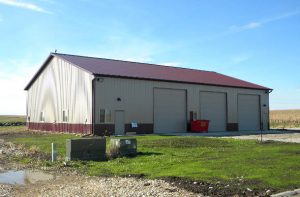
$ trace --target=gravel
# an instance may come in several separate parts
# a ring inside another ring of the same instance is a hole
[[[0,139],[0,156],[4,157],[5,156],[24,156],[28,154],[28,153],[23,150],[22,146],[17,146],[14,144],[10,142],[6,142],[2,139]]]
[[[0,197],[6,197],[11,196],[11,195],[13,191],[13,186],[9,185],[0,184]]]
[[[202,195],[193,193],[176,187],[162,180],[152,180],[123,177],[91,177],[79,175],[72,175],[68,176],[61,176],[54,180],[48,181],[43,181],[33,184],[18,186],[0,185],[0,196],[20,196],[29,197],[36,196],[51,197],[62,196],[66,197],[81,196],[120,196],[125,197],[134,196],[138,197],[149,196],[162,196],[166,197],[177,196],[181,196],[192,197],[197,196],[201,197]]]
[[[287,133],[285,134],[263,134],[263,141],[268,141],[268,140],[284,142],[293,143],[300,143],[300,133]],[[243,136],[233,136],[229,138],[242,139],[251,139],[260,140],[261,138],[261,136],[259,135],[247,135]]]

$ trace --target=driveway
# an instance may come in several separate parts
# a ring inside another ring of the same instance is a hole
[[[276,134],[263,134],[262,139],[264,141],[268,141],[268,140],[284,142],[295,143],[300,143],[300,133],[280,133]],[[261,140],[261,135],[246,135],[242,136],[231,136],[231,138],[238,139],[242,139],[249,140],[247,139],[257,140]]]
[[[159,135],[184,136],[194,136],[215,137],[224,137],[238,139],[245,139],[260,140],[261,138],[261,132],[262,134],[262,140],[265,141],[271,140],[276,141],[286,142],[295,143],[300,143],[300,130],[298,129],[281,130],[277,130],[273,129],[275,130],[259,131],[234,131],[230,132],[226,131],[222,132],[218,132],[198,133],[189,133],[185,132],[181,133],[171,133],[161,134]]]

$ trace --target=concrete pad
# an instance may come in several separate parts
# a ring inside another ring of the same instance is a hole
[[[268,134],[277,134],[294,133],[290,131],[274,130],[268,130],[266,131],[227,131],[216,132],[200,133],[183,132],[181,133],[162,133],[158,135],[167,136],[199,136],[210,137],[214,137],[239,136],[259,135],[262,133],[263,135]]]

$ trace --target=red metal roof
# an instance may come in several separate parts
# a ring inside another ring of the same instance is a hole
[[[92,74],[97,75],[117,77],[132,78],[163,81],[178,82],[223,86],[256,89],[271,90],[269,88],[252,83],[228,76],[214,72],[199,70],[166,66],[151,64],[133,62],[108,59],[91,57],[73,55],[53,53],[49,56],[56,56],[61,58],[68,62],[73,64],[78,67]],[[25,90],[29,88],[37,76],[36,75],[26,87]],[[43,71],[43,67],[35,74],[38,75]]]

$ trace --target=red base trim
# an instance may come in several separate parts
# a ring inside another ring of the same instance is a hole
[[[27,123],[28,129],[35,130],[45,131],[58,132],[79,133],[84,134],[92,134],[92,125],[90,124],[78,124],[60,123],[37,123],[29,122],[31,123]]]

